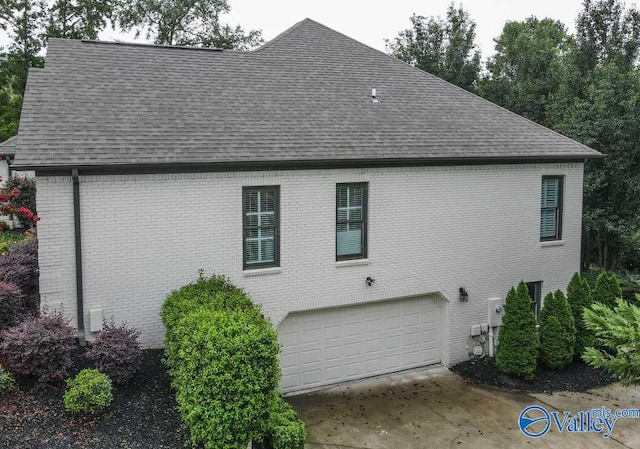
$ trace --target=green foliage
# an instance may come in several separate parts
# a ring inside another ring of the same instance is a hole
[[[558,290],[554,294],[550,293],[545,297],[542,309],[539,316],[540,328],[540,358],[543,364],[549,368],[556,370],[561,370],[567,366],[573,359],[576,338],[573,315],[567,299],[562,291]]]
[[[7,371],[0,364],[0,396],[12,390],[15,386],[15,380],[11,374]]]
[[[162,306],[161,318],[166,328],[165,345],[168,348],[174,347],[171,341],[176,324],[190,312],[204,306],[207,310],[227,312],[251,310],[257,308],[243,290],[233,285],[227,277],[215,275],[207,279],[201,275],[197,281],[172,292],[166,299]],[[166,360],[171,361],[171,356]]]
[[[549,113],[553,118],[554,129],[606,154],[606,158],[587,162],[585,173],[584,222],[590,246],[588,254],[597,253],[597,264],[607,269],[615,268],[618,263],[621,248],[625,248],[640,230],[640,161],[636,135],[640,122],[640,73],[637,67],[640,43],[640,13],[633,8],[625,9],[621,0],[587,0],[577,21],[574,43],[563,59],[562,67],[558,72],[561,81],[549,107]]]
[[[531,301],[526,284],[522,281],[516,289],[512,288],[508,294],[505,303],[503,320],[495,353],[496,365],[498,369],[506,373],[527,379],[533,379],[537,363],[539,340],[534,313],[531,309]]]
[[[108,376],[94,369],[83,369],[74,379],[67,379],[67,389],[64,396],[64,405],[66,410],[73,413],[87,413],[91,414],[100,412],[104,410],[110,405],[113,400],[112,383]]]
[[[0,142],[3,142],[17,134],[22,104],[22,95],[16,93],[11,85],[5,85],[0,88]],[[0,63],[0,70],[2,70],[2,63]]]
[[[278,385],[280,374],[277,357],[279,350],[276,333],[270,324],[257,314],[245,312],[221,312],[200,307],[181,319],[174,330],[174,337],[169,342],[168,353],[171,360],[170,369],[179,409],[189,429],[194,444],[203,444],[206,449],[245,449],[249,441],[260,438],[268,423],[270,401]]]
[[[640,307],[630,304],[618,298],[614,309],[601,304],[595,304],[589,309],[585,309],[583,314],[584,320],[588,328],[596,334],[597,344],[604,349],[588,346],[582,358],[591,366],[605,369],[611,373],[620,380],[622,384],[627,386],[640,384]]]
[[[506,23],[500,36],[495,39],[495,55],[487,60],[487,75],[482,78],[479,84],[479,91],[482,96],[514,112],[544,125],[550,125],[546,109],[550,97],[557,88],[558,82],[554,68],[560,63],[561,55],[566,51],[569,41],[569,36],[564,25],[560,22],[548,18],[540,20],[534,17],[530,17],[523,21],[510,21]]]
[[[595,302],[601,303],[609,307],[614,307],[616,299],[622,297],[622,292],[616,276],[612,273],[610,274],[604,269],[597,278],[595,287],[592,294],[593,300]]]
[[[303,447],[305,435],[303,423],[296,418],[295,413],[281,398],[277,390],[280,374],[277,355],[280,349],[274,328],[242,289],[236,287],[224,276],[205,277],[201,275],[197,281],[171,293],[162,306],[162,320],[166,327],[165,348],[166,362],[173,380],[178,405],[184,421],[189,427],[194,444],[200,444],[207,448],[226,449],[245,448],[249,441],[268,438],[278,449],[297,449]]]
[[[267,433],[274,449],[304,449],[306,437],[305,425],[302,421],[298,419],[295,412],[288,403],[286,403],[280,394],[275,394],[270,411],[268,428]]]
[[[117,14],[117,22],[124,31],[135,30],[138,37],[143,31],[146,38],[151,39],[157,44],[208,47],[244,50],[252,49],[263,42],[260,31],[254,30],[247,33],[239,26],[233,27],[221,23],[220,16],[231,11],[227,0],[194,0],[187,2],[178,2],[171,0],[124,0]]]
[[[567,289],[567,300],[571,309],[575,328],[575,342],[574,357],[578,358],[581,357],[586,347],[593,345],[593,334],[587,328],[582,318],[584,309],[591,306],[593,302],[591,292],[591,288],[587,280],[582,277],[580,273],[575,273],[570,282]]]
[[[476,25],[468,13],[460,6],[457,10],[452,3],[448,8],[446,20],[432,17],[428,18],[413,14],[411,18],[412,28],[400,32],[397,37],[392,40],[386,39],[387,50],[391,55],[414,66],[468,90],[473,90],[478,79],[480,70],[480,52],[475,44],[476,30]]]
[[[618,278],[623,298],[629,301],[635,300],[637,295],[640,294],[640,274],[637,274],[626,271],[622,271],[624,272],[619,273]]]
[[[107,21],[112,16],[116,2],[115,0],[55,0],[48,10],[48,21],[46,29],[46,33],[49,38],[84,39],[98,39],[98,33],[106,27]]]

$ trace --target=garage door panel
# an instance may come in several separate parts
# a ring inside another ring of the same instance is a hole
[[[281,365],[283,373],[281,388],[286,392],[310,388],[438,363],[440,359],[440,301],[434,298],[425,297],[406,300],[397,300],[293,314],[285,319],[279,328],[279,337],[282,344]]]

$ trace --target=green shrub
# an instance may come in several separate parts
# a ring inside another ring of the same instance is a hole
[[[623,298],[628,301],[631,302],[635,301],[638,294],[640,294],[640,274],[638,274],[626,271],[622,271],[624,272],[619,273],[618,278]]]
[[[563,292],[559,290],[554,294],[550,293],[546,296],[539,316],[540,328],[540,357],[543,364],[549,368],[556,370],[561,370],[567,366],[573,358],[575,345],[575,332],[574,321],[570,306]]]
[[[573,316],[576,335],[574,353],[574,358],[580,358],[586,347],[593,345],[593,334],[586,326],[582,318],[584,308],[591,306],[593,302],[591,294],[591,289],[586,279],[582,277],[580,273],[575,273],[570,282],[567,289],[567,299]]]
[[[224,276],[213,276],[207,279],[201,275],[195,283],[189,284],[171,293],[163,303],[161,317],[166,329],[165,340],[165,347],[169,347],[175,325],[190,312],[200,307],[215,311],[236,311],[257,308],[243,290],[235,286]]]
[[[605,369],[611,373],[620,380],[622,384],[627,386],[640,384],[640,307],[628,303],[621,299],[617,299],[615,308],[611,308],[601,304],[595,304],[584,310],[583,317],[587,327],[596,335],[596,341],[603,349],[588,347],[583,356],[583,360],[592,366]],[[636,298],[640,301],[640,295]]]
[[[286,403],[280,394],[275,393],[269,416],[269,428],[267,432],[269,441],[272,443],[273,449],[304,449],[306,437],[305,425],[302,421],[298,419],[296,413],[290,405]]]
[[[280,378],[277,335],[271,324],[260,315],[251,311],[239,312],[224,312],[212,310],[201,306],[180,319],[173,331],[173,338],[169,339],[167,353],[170,360],[169,365],[179,409],[190,430],[193,444],[203,444],[206,449],[245,449],[249,441],[260,438],[267,425],[271,400]]]
[[[0,364],[0,396],[12,390],[15,386],[15,381],[12,375],[8,372]]]
[[[612,273],[610,274],[604,269],[597,278],[595,287],[592,294],[593,301],[596,302],[601,303],[611,308],[615,307],[616,299],[622,297],[622,292],[616,276]]]
[[[66,410],[75,413],[96,413],[104,410],[110,405],[113,400],[112,383],[108,376],[94,369],[83,369],[74,379],[67,379],[67,389],[64,396],[64,405]]]
[[[499,332],[499,338],[495,354],[496,365],[500,371],[527,379],[533,379],[537,363],[539,342],[535,317],[531,307],[531,301],[526,284],[522,281],[516,289],[512,288],[508,294],[505,302],[503,322]]]

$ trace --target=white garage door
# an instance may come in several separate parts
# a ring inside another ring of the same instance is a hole
[[[281,324],[278,329],[280,341],[284,347],[280,358],[283,375],[281,385],[282,392],[291,392],[433,364],[440,362],[441,317],[440,308],[441,301],[432,297],[415,298],[395,300],[291,314]]]

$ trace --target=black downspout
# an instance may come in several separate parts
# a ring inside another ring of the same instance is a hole
[[[82,270],[81,226],[80,213],[80,203],[79,176],[77,168],[72,170],[73,190],[74,214],[75,236],[75,251],[76,273],[77,318],[78,334],[79,344],[84,347],[86,343],[85,337],[84,318],[83,283]]]

